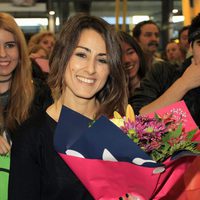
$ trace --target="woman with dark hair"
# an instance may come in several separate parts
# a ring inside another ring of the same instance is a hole
[[[54,134],[60,114],[62,106],[66,106],[92,120],[97,119],[102,115],[111,117],[115,109],[123,114],[127,105],[126,84],[125,72],[121,63],[121,55],[120,46],[113,28],[106,22],[102,19],[83,14],[79,14],[72,17],[64,24],[62,29],[56,42],[50,58],[50,65],[49,84],[52,91],[54,102],[46,111],[41,113],[34,118],[27,121],[20,129],[20,135],[13,143],[12,151],[10,185],[9,190],[9,200],[27,200],[46,199],[51,200],[82,199],[93,199],[89,193],[71,170],[59,156],[54,148],[53,142]]]
[[[135,89],[136,88],[140,86],[140,81],[145,75],[147,70],[145,61],[144,57],[143,52],[136,40],[127,33],[119,30],[118,35],[120,39],[120,42],[123,54],[122,59],[123,65],[127,73],[128,77],[128,81],[129,97],[133,96]]]

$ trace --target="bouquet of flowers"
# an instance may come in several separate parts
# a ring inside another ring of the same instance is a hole
[[[121,117],[116,111],[112,120],[102,116],[91,125],[91,120],[72,110],[66,107],[62,108],[54,139],[54,145],[56,150],[65,162],[73,171],[85,186],[94,198],[100,200],[112,200],[117,199],[127,193],[131,193],[141,199],[160,199],[168,195],[172,188],[176,188],[175,195],[180,194],[184,188],[182,179],[183,175],[191,164],[198,152],[198,140],[200,140],[197,127],[190,114],[184,102],[179,102],[159,110],[147,116],[135,116],[129,107],[126,117]]]
[[[126,111],[126,116],[122,117],[118,112],[114,111],[114,118],[110,120],[116,125],[134,142],[143,150],[149,154],[152,158],[154,160],[158,162],[162,162],[177,152],[182,151],[188,151],[191,153],[200,153],[200,148],[198,148],[199,142],[195,141],[195,135],[198,129],[196,128],[190,131],[186,132],[185,125],[185,114],[181,113],[176,114],[172,111],[159,116],[156,112],[153,118],[149,116],[143,116],[141,115],[135,116],[132,108],[129,104]]]

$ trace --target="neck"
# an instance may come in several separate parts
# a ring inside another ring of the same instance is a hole
[[[89,102],[89,103],[85,101],[86,102],[75,102],[75,103],[71,101],[67,100],[63,100],[61,97],[57,102],[53,104],[47,109],[47,113],[56,121],[60,120],[59,119],[62,106],[63,105],[83,115],[88,118],[93,120],[97,117],[96,114],[98,110],[99,106],[99,103],[97,101]]]
[[[0,78],[0,83],[5,83],[10,81],[12,77],[11,75],[10,77],[6,79],[2,79],[2,81]]]
[[[73,99],[68,98],[61,100],[61,103],[71,109],[91,119],[92,119],[96,118],[96,114],[99,108],[99,104],[98,101],[95,100],[95,98],[91,100],[79,99]]]
[[[148,69],[152,69],[151,68],[153,61],[153,55],[151,54],[145,54],[146,66],[147,64]]]
[[[11,79],[8,81],[0,81],[0,94],[4,93],[9,90],[11,81]]]
[[[140,86],[140,79],[138,75],[134,76],[136,77],[130,79],[129,88],[130,91],[128,92],[130,92],[129,95],[130,96],[132,96],[133,95],[136,88]]]

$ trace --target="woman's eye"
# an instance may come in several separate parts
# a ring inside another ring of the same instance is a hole
[[[103,64],[107,64],[109,62],[105,59],[98,59],[99,62]]]
[[[135,53],[135,50],[133,49],[131,49],[127,51],[127,54],[130,55]]]
[[[16,46],[16,43],[14,42],[10,42],[12,43],[6,43],[5,46],[7,48],[12,48]]]
[[[197,44],[200,45],[200,40],[197,40]]]
[[[76,56],[83,58],[85,58],[87,56],[83,53],[75,53]]]

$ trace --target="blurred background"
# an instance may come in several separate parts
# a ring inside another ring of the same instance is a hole
[[[200,0],[134,0],[0,0],[0,12],[7,12],[13,15],[25,34],[28,41],[30,36],[42,30],[49,30],[55,33],[59,31],[60,27],[64,21],[70,16],[78,12],[84,12],[101,17],[110,23],[118,29],[122,29],[130,33],[135,24],[143,20],[152,19],[158,24],[161,29],[161,48],[166,45],[164,43],[170,39],[178,37],[178,30],[184,25],[188,25],[191,21],[192,16],[195,10],[196,14],[200,9]]]

